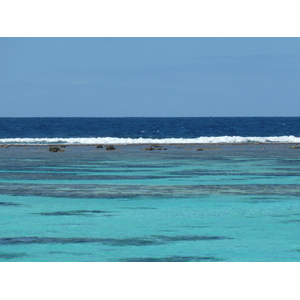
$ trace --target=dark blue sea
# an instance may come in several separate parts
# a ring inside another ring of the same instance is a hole
[[[37,144],[58,143],[81,144],[113,143],[122,144],[136,144],[153,142],[170,143],[221,143],[268,142],[300,142],[300,117],[225,117],[211,118],[206,118],[0,118],[0,144]]]
[[[300,262],[300,241],[299,237],[300,213],[300,118],[256,118],[0,118],[0,261],[33,262],[280,262]],[[106,150],[107,144],[115,145],[115,150]],[[54,144],[60,149],[56,152],[49,151]]]

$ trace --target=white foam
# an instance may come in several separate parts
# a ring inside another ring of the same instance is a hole
[[[290,136],[282,136],[260,137],[252,137],[230,136],[221,136],[219,137],[203,137],[187,139],[183,138],[166,138],[162,139],[142,138],[118,138],[114,137],[80,138],[8,138],[0,139],[0,144],[15,144],[34,145],[57,144],[76,144],[80,145],[89,144],[104,144],[127,145],[150,144],[158,143],[163,144],[204,144],[223,143],[225,144],[230,143],[230,144],[245,143],[300,143],[300,137]]]

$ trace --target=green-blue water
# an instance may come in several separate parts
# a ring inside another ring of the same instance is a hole
[[[167,150],[141,151],[146,146],[116,146],[117,151],[108,151],[91,146],[67,146],[62,154],[49,152],[47,146],[36,146],[0,148],[0,261],[177,261],[300,261],[300,149],[290,149],[288,145],[237,145],[196,145],[166,145]],[[195,151],[201,147],[206,149],[202,151]]]

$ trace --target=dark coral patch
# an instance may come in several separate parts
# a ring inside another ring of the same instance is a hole
[[[146,257],[131,258],[121,259],[118,261],[123,262],[213,262],[224,261],[224,259],[220,259],[220,258],[204,256],[205,257],[197,256],[170,256],[166,257]]]
[[[21,206],[21,204],[9,202],[0,202],[0,206]]]
[[[99,214],[108,213],[108,211],[94,210],[76,210],[72,211],[64,211],[50,212],[38,213],[39,215],[48,216],[67,216],[82,215]]]

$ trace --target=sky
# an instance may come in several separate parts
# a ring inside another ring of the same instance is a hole
[[[0,37],[0,117],[202,117],[233,116],[300,116],[300,38],[294,37],[136,37]]]

